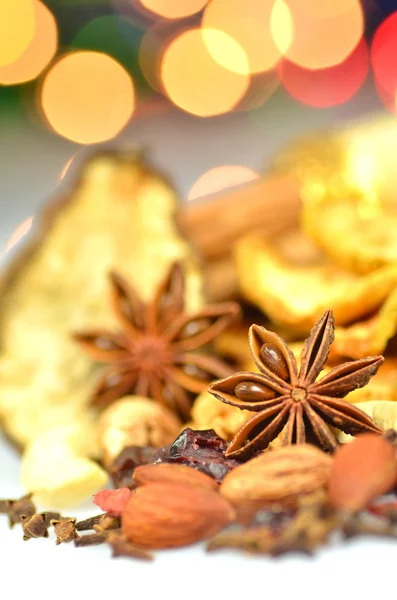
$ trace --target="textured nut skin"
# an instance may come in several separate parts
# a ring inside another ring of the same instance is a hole
[[[235,505],[241,507],[259,506],[275,502],[279,503],[294,504],[299,495],[311,493],[325,486],[329,478],[332,461],[331,457],[312,445],[303,444],[285,447],[261,454],[228,473],[220,486],[220,492]]]
[[[151,483],[138,488],[132,495],[127,503],[122,516],[122,531],[130,541],[144,548],[151,549],[171,548],[189,545],[214,535],[234,518],[234,511],[227,500],[216,492],[199,486],[161,483]]]
[[[395,485],[397,481],[397,461],[394,446],[381,436],[374,434],[361,434],[352,443],[343,445],[335,454],[328,487],[329,502],[334,507],[342,510],[355,511],[365,508],[375,498],[390,491]]]
[[[109,465],[112,461],[126,446],[143,446],[162,447],[172,442],[180,432],[182,424],[177,417],[166,408],[147,398],[136,396],[129,396],[116,401],[103,411],[99,424],[99,436],[105,464]]]
[[[139,485],[155,483],[184,484],[198,486],[208,489],[218,490],[219,486],[215,480],[206,474],[185,465],[161,463],[163,464],[151,464],[139,466],[134,470],[133,479]]]

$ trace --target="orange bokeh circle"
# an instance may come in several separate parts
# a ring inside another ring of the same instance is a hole
[[[212,0],[205,9],[202,24],[205,29],[217,29],[224,32],[236,41],[247,55],[248,65],[247,73],[257,73],[274,68],[280,58],[280,52],[273,38],[271,31],[271,19],[274,0]],[[207,39],[206,43],[209,50],[214,59],[228,69],[240,73],[239,65],[234,62],[233,58],[223,54],[219,54],[216,40]]]
[[[92,144],[110,139],[117,135],[130,119],[134,109],[134,87],[131,77],[118,62],[106,54],[87,51],[81,51],[65,55],[46,73],[41,92],[41,107],[46,118],[55,131],[65,137],[82,144]]]
[[[250,79],[248,75],[240,74],[227,70],[215,61],[209,52],[201,29],[195,28],[184,32],[171,42],[164,53],[161,68],[161,78],[166,93],[172,102],[184,110],[199,116],[206,117],[221,114],[229,111],[240,101],[248,88]],[[234,57],[235,62],[247,65],[246,58],[238,44],[231,38],[222,32],[215,30],[205,30],[206,39],[211,38],[221,51]]]
[[[56,53],[58,41],[58,35],[56,22],[54,17],[50,10],[39,0],[34,0],[35,21],[36,21],[34,35],[25,51],[12,63],[4,66],[0,66],[0,83],[4,85],[13,85],[29,81],[35,79],[48,65]]]
[[[295,64],[308,69],[319,69],[331,67],[344,61],[354,49],[364,34],[364,19],[363,10],[359,0],[322,0],[316,4],[312,1],[308,3],[296,0],[276,0],[272,11],[271,28],[274,40],[283,56]]]

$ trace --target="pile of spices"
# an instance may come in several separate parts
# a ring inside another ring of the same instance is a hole
[[[324,165],[305,189],[324,189],[323,199],[305,198],[300,226],[297,187],[283,180],[288,202],[274,204],[272,215],[262,209],[264,182],[210,202],[178,209],[177,196],[167,180],[135,155],[107,152],[91,157],[82,168],[81,178],[69,196],[49,209],[42,219],[43,233],[29,256],[22,255],[5,277],[0,302],[2,325],[0,332],[0,419],[6,433],[22,450],[22,481],[27,494],[18,500],[0,500],[0,510],[25,541],[47,537],[79,547],[110,546],[112,556],[152,560],[155,551],[204,543],[209,551],[232,549],[275,556],[289,552],[314,553],[317,548],[360,535],[397,537],[397,266],[389,256],[394,256],[394,235],[382,235],[388,224],[380,209],[375,222],[365,220],[365,244],[355,244],[361,204],[355,187],[341,185],[339,199],[332,166]],[[92,496],[96,507],[94,516],[79,522],[69,509]],[[353,230],[340,241],[331,226],[342,222]],[[282,213],[287,203],[293,205],[292,220]],[[43,339],[40,353],[36,353],[38,330]],[[54,507],[54,512],[38,510],[39,505]],[[381,238],[379,248],[369,240]],[[197,251],[208,263],[199,263]],[[103,489],[109,480],[114,489]]]
[[[206,541],[208,551],[237,548],[248,552],[276,556],[289,552],[313,553],[318,547],[360,535],[397,537],[397,460],[396,431],[383,432],[365,413],[342,399],[352,388],[364,386],[382,363],[382,357],[377,356],[346,363],[332,370],[316,383],[317,376],[327,360],[334,331],[332,312],[328,311],[316,324],[303,348],[299,373],[293,353],[278,335],[256,326],[250,329],[250,345],[261,374],[238,373],[211,385],[209,390],[222,401],[254,410],[257,414],[246,423],[228,446],[213,430],[197,431],[188,428],[170,445],[154,451],[137,452],[136,448],[125,448],[110,468],[114,482],[128,481],[129,485],[97,492],[93,502],[104,512],[83,521],[55,513],[37,512],[30,494],[18,500],[4,500],[0,502],[1,511],[9,517],[10,526],[20,523],[24,540],[49,536],[48,529],[53,527],[57,544],[73,542],[77,548],[103,544],[111,546],[112,556],[152,560],[152,551],[185,546]],[[358,436],[351,443],[339,444],[330,426]],[[270,448],[268,443],[284,430],[279,446]]]

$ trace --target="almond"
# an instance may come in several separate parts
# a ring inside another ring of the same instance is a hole
[[[329,479],[332,460],[330,456],[313,446],[306,444],[301,444],[280,448],[263,454],[234,469],[226,475],[220,487],[220,492],[236,506],[240,508],[258,507],[272,503],[295,504],[299,495],[311,493],[324,487]]]
[[[377,434],[360,434],[353,442],[343,445],[335,454],[328,487],[330,503],[336,508],[351,511],[356,511],[367,507],[374,498],[390,491],[397,482],[397,462],[395,454],[395,449],[390,442]]]
[[[234,511],[228,501],[215,491],[201,486],[163,483],[149,483],[138,488],[132,494],[125,507],[122,517],[122,531],[130,541],[143,548],[150,549],[156,549],[177,547],[189,545],[212,536],[218,532],[234,518]]]
[[[139,466],[134,470],[133,479],[139,485],[145,485],[149,483],[162,483],[196,485],[209,489],[218,490],[219,486],[215,480],[209,476],[191,467],[185,465],[161,463],[162,464],[151,464]]]

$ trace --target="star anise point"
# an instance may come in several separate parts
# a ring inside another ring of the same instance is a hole
[[[252,325],[249,332],[249,341],[252,355],[261,373],[237,373],[209,386],[208,391],[221,401],[239,408],[254,411],[255,415],[242,426],[230,444],[226,456],[245,460],[264,448],[282,432],[282,444],[312,442],[328,451],[333,451],[338,444],[331,427],[353,435],[365,431],[381,433],[381,429],[362,411],[343,399],[349,392],[367,384],[385,359],[381,356],[372,356],[336,366],[320,379],[316,380],[328,360],[330,346],[334,338],[334,320],[332,311],[328,310],[315,324],[303,346],[299,371],[294,356],[282,338],[275,333],[257,325]]]
[[[196,314],[191,315],[184,313],[184,279],[182,266],[175,262],[158,288],[152,301],[144,304],[124,277],[114,270],[110,271],[109,278],[112,288],[112,301],[115,314],[121,325],[121,331],[95,330],[73,334],[73,338],[95,361],[109,364],[103,372],[91,402],[98,407],[104,407],[120,397],[131,394],[150,397],[171,408],[184,419],[188,419],[192,400],[190,394],[205,390],[210,380],[231,374],[231,368],[224,362],[208,353],[196,352],[208,344],[240,314],[240,307],[232,302],[219,305],[208,305]]]

